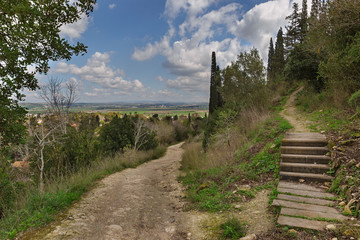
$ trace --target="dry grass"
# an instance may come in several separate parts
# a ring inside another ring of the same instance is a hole
[[[194,170],[207,169],[229,164],[230,162],[234,160],[237,150],[248,142],[247,135],[259,125],[259,123],[265,121],[270,115],[268,111],[265,111],[253,109],[249,109],[240,113],[238,117],[231,127],[229,138],[229,144],[223,131],[218,131],[215,135],[211,137],[211,145],[206,153],[203,151],[201,142],[193,142],[189,143],[184,146],[185,151],[183,155],[182,167],[183,169]]]

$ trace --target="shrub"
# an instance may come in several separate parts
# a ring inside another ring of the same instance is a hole
[[[357,91],[351,95],[351,96],[348,101],[348,104],[359,112],[360,110],[360,90]]]
[[[15,190],[12,183],[11,182],[10,176],[6,173],[6,169],[0,168],[0,217],[1,219],[4,214],[5,209],[10,208],[14,205],[13,204],[15,196]]]

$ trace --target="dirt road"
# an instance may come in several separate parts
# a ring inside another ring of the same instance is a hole
[[[187,239],[187,233],[182,220],[183,215],[182,210],[183,204],[181,200],[182,195],[181,184],[176,181],[182,153],[181,144],[177,144],[168,148],[166,155],[159,159],[144,164],[134,169],[128,169],[123,171],[109,176],[102,180],[97,187],[88,193],[66,213],[63,219],[52,224],[45,229],[30,234],[21,239],[49,239],[53,240],[60,239],[103,240],[133,239],[140,240],[183,239]]]

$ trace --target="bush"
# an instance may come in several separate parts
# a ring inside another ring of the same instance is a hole
[[[117,151],[122,150],[127,146],[133,146],[134,142],[134,124],[125,114],[124,118],[120,118],[115,116],[110,123],[102,127],[99,139],[101,147],[105,152],[110,153],[114,153]]]
[[[175,137],[176,141],[180,142],[186,140],[189,136],[189,127],[184,125],[185,123],[186,122],[182,123],[179,121],[177,121],[173,123],[174,128],[175,132]]]
[[[157,135],[157,139],[160,144],[171,144],[175,142],[175,130],[171,123],[168,123],[164,121],[158,121],[153,125],[153,129],[156,131]]]
[[[351,95],[351,96],[348,101],[348,104],[352,107],[357,111],[359,112],[360,110],[360,90],[357,91]]]
[[[11,208],[13,205],[15,197],[15,190],[12,183],[11,182],[10,176],[6,173],[6,169],[4,168],[0,168],[0,218],[2,218],[6,209]]]

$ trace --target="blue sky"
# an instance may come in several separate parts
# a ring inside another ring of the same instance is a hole
[[[265,62],[270,38],[275,37],[279,27],[286,24],[285,17],[291,13],[292,0],[275,0],[271,1],[255,0],[152,0],[99,0],[90,18],[84,16],[79,22],[62,27],[61,35],[74,43],[80,41],[89,47],[86,55],[74,57],[69,61],[52,62],[50,72],[45,76],[38,76],[40,84],[45,83],[49,77],[57,77],[66,81],[76,81],[78,85],[79,102],[152,101],[195,102],[208,102],[209,94],[211,52],[215,51],[217,55],[217,61],[221,68],[225,67],[233,61],[240,52],[248,50],[252,47],[258,48]],[[27,92],[27,101],[31,102],[38,101],[37,92]]]

